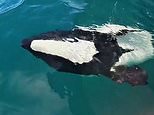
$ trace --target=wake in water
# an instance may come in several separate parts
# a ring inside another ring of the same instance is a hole
[[[2,14],[11,10],[17,7],[23,3],[25,1],[23,0],[0,0],[0,14]]]
[[[30,39],[26,39],[22,41],[22,47],[26,49],[30,52],[37,57],[42,59],[49,65],[59,71],[63,72],[67,72],[86,75],[105,75],[113,80],[119,82],[117,83],[122,83],[127,82],[132,85],[143,85],[147,84],[147,78],[148,76],[145,70],[135,65],[147,60],[152,57],[154,50],[152,44],[152,35],[147,31],[125,26],[109,24],[106,24],[101,26],[95,25],[88,27],[79,26],[69,31],[54,31],[46,33],[33,37]]]

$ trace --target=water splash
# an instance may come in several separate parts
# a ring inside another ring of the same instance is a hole
[[[23,0],[0,0],[0,14],[2,14],[11,10],[17,7],[23,3],[25,1]]]
[[[111,24],[106,24],[101,26],[95,25],[89,27],[77,26],[80,29],[86,31],[95,31],[101,33],[106,33],[110,34],[110,33],[114,35],[120,31],[123,30],[139,30],[139,31],[127,33],[127,35],[121,36],[117,36],[117,41],[120,47],[122,47],[124,49],[133,49],[135,50],[130,52],[122,55],[119,60],[115,65],[115,66],[124,65],[129,65],[138,64],[143,62],[149,59],[154,57],[154,50],[152,40],[152,34],[149,32],[145,30],[141,30],[137,28],[133,28],[128,26],[124,26]]]

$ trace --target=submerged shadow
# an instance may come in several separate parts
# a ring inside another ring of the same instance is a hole
[[[68,102],[69,108],[72,114],[73,115],[101,115],[103,114],[108,115],[112,115],[114,112],[114,115],[120,115],[124,114],[127,115],[134,114],[139,114],[143,113],[147,114],[148,110],[148,108],[153,105],[148,103],[148,99],[147,96],[151,97],[152,99],[153,95],[152,96],[150,91],[149,93],[148,87],[136,87],[134,88],[128,85],[118,85],[110,80],[104,77],[99,77],[93,76],[91,77],[65,73],[59,72],[55,72],[53,73],[47,73],[47,76],[48,82],[52,90],[53,90],[62,98],[66,98]],[[142,103],[140,104],[141,106],[139,108],[137,103]]]
[[[94,115],[94,113],[88,101],[88,99],[85,93],[83,86],[83,79],[86,78],[79,75],[76,75],[64,73],[59,72],[55,72],[53,73],[47,73],[47,78],[50,86],[52,90],[53,90],[62,98],[63,98],[67,97],[68,99],[69,107],[71,111],[74,115]]]

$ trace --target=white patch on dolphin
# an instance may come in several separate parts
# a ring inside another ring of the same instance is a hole
[[[90,62],[93,58],[93,57],[97,52],[98,54],[98,52],[95,47],[93,42],[78,39],[78,42],[60,41],[54,40],[34,40],[32,41],[30,46],[32,50],[44,53],[53,55],[65,58],[66,59],[71,61],[72,62],[81,64],[83,63]],[[71,41],[72,41],[72,39],[68,38]]]

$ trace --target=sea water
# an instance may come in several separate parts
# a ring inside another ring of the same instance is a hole
[[[147,71],[149,76],[148,85],[144,86],[139,86],[133,87],[127,84],[118,84],[103,76],[99,77],[93,75],[89,76],[77,75],[66,73],[61,73],[56,71],[41,60],[36,58],[26,51],[20,46],[23,39],[45,32],[56,30],[68,30],[72,28],[76,25],[87,26],[94,24],[101,25],[101,24],[110,23],[130,26],[146,30],[153,34],[154,34],[154,0],[75,0],[0,0],[0,115],[154,115],[154,73],[153,69],[154,65],[154,59],[152,58],[138,65]]]

